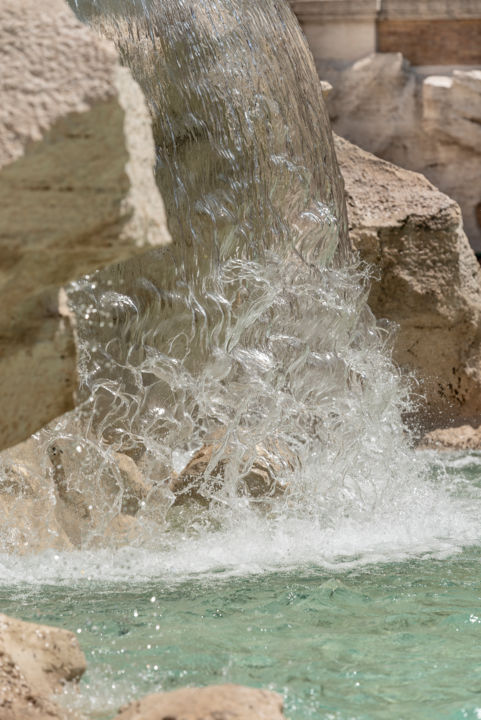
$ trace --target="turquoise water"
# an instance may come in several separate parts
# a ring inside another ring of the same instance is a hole
[[[283,527],[257,515],[256,523],[227,531],[171,533],[159,537],[157,550],[142,547],[26,556],[0,556],[0,611],[27,620],[65,627],[76,632],[89,664],[78,694],[69,688],[62,701],[97,720],[111,719],[120,706],[147,693],[187,686],[232,682],[274,689],[285,697],[286,716],[292,720],[388,720],[481,718],[481,454],[472,453],[430,458],[431,480],[410,488],[410,496],[395,505],[391,515],[369,513],[359,519],[348,518],[323,531],[318,525],[284,521]]]
[[[471,548],[447,560],[422,559],[377,565],[335,574],[312,567],[291,572],[204,581],[200,577],[171,586],[164,581],[104,585],[87,581],[64,586],[5,587],[0,590],[0,605],[5,612],[33,621],[59,625],[75,631],[86,654],[89,669],[82,682],[81,697],[68,696],[67,701],[98,718],[109,718],[123,702],[153,691],[174,689],[180,686],[232,682],[275,689],[285,696],[287,717],[296,720],[312,718],[360,719],[379,718],[481,718],[481,611],[480,548]]]

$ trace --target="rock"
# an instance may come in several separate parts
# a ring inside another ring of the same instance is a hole
[[[277,444],[269,450],[257,444],[253,457],[247,452],[239,454],[234,452],[233,448],[218,440],[211,444],[207,444],[197,451],[181,473],[172,477],[169,488],[176,495],[175,504],[181,504],[190,498],[202,503],[209,503],[212,497],[224,486],[229,475],[236,477],[236,493],[253,498],[267,498],[282,495],[288,486],[283,477],[286,471],[294,469],[294,456]]]
[[[137,532],[137,516],[150,489],[132,458],[107,450],[103,455],[96,447],[78,445],[76,438],[58,436],[55,442],[49,441],[47,432],[0,453],[0,544],[5,551],[24,553],[51,548],[62,550],[108,542],[112,545],[123,545]]]
[[[0,543],[3,551],[21,554],[47,548],[60,550],[73,548],[61,514],[63,508],[57,502],[53,483],[47,472],[47,466],[38,442],[34,437],[16,446],[0,453]],[[75,525],[79,521],[74,517]]]
[[[423,75],[421,71],[410,66],[400,53],[376,53],[344,66],[319,60],[317,64],[320,77],[334,86],[326,102],[335,132],[365,149],[402,167],[422,173],[436,186],[459,203],[463,214],[466,232],[473,247],[481,251],[481,225],[476,209],[481,201],[481,192],[479,168],[481,163],[481,70],[437,70],[437,74]]]
[[[68,319],[58,300],[58,288],[73,279],[107,264],[118,262],[151,247],[165,244],[169,240],[163,205],[152,175],[155,155],[149,115],[141,91],[126,69],[120,67],[114,47],[79,22],[63,0],[49,0],[40,6],[33,0],[6,0],[0,6],[0,66],[9,70],[0,77],[0,303],[0,390],[3,400],[0,428],[0,447],[12,446],[72,406],[76,379],[74,342]]]
[[[65,717],[67,712],[56,706],[50,695],[61,689],[65,682],[78,681],[86,668],[85,658],[73,633],[66,630],[24,622],[0,614],[0,717],[4,720],[56,720]]]
[[[449,450],[461,451],[472,450],[481,450],[481,426],[475,427],[471,425],[463,425],[456,427],[436,429],[428,433],[423,437],[418,445],[418,449]]]
[[[369,304],[377,318],[388,318],[400,326],[394,345],[394,359],[406,372],[415,372],[421,387],[414,386],[414,394],[424,393],[427,403],[420,408],[423,421],[432,428],[475,419],[481,411],[481,282],[479,266],[464,233],[459,206],[422,176],[399,168],[368,153],[337,137],[335,143],[341,170],[345,181],[351,240],[365,261],[374,266],[375,273],[369,296]]]
[[[245,687],[237,685],[228,684],[201,688],[185,688],[178,690],[150,695],[122,709],[115,720],[285,720],[282,697],[278,694],[270,691]]]

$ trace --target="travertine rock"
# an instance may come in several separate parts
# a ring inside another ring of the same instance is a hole
[[[477,450],[481,449],[481,426],[477,427],[470,425],[462,425],[456,427],[448,428],[444,428],[433,430],[424,436],[418,446],[421,449],[446,450],[464,451],[469,450]]]
[[[286,449],[277,444],[269,449],[259,446],[255,447],[255,456],[251,458],[247,452],[244,456],[232,458],[233,450],[218,437],[197,451],[179,475],[173,477],[169,487],[176,497],[175,504],[180,504],[189,499],[194,499],[202,503],[208,503],[212,496],[225,482],[230,460],[234,459],[235,475],[237,479],[237,493],[255,498],[267,498],[284,494],[288,484],[282,481],[282,477],[286,470],[292,470],[295,463],[294,456]]]
[[[348,66],[340,67],[328,62],[317,61],[319,76],[333,85],[327,104],[335,132],[371,152],[402,167],[422,173],[440,189],[458,202],[463,213],[465,230],[475,250],[481,250],[481,226],[476,209],[481,201],[481,70],[456,70],[451,74],[433,74],[425,76],[409,65],[400,53],[384,54],[377,53],[366,57]]]
[[[5,720],[58,720],[65,717],[66,712],[58,707],[51,698],[51,694],[59,689],[67,681],[77,681],[86,669],[85,658],[73,633],[66,630],[24,622],[0,614],[0,719]]]
[[[95,447],[78,445],[67,437],[59,436],[54,443],[49,443],[47,438],[41,434],[0,453],[0,545],[4,551],[22,554],[52,548],[64,550],[82,546],[91,546],[108,541],[112,545],[125,544],[137,530],[137,516],[150,489],[132,459],[120,453],[111,452],[103,457]]]
[[[150,695],[121,710],[116,720],[285,720],[282,697],[274,692],[235,685],[228,684],[217,686],[209,686],[202,688],[186,688],[169,692]]]
[[[80,23],[62,0],[48,0],[40,5],[34,0],[6,0],[0,4],[0,298],[0,391],[2,399],[2,418],[0,422],[0,448],[17,443],[72,405],[75,380],[75,353],[71,330],[59,309],[58,286],[99,267],[128,258],[149,247],[161,245],[169,240],[163,205],[153,178],[154,148],[148,112],[141,92],[127,70],[120,67],[113,47]]]
[[[366,261],[374,265],[377,275],[372,282],[369,303],[376,316],[392,320],[400,325],[394,348],[394,359],[403,369],[416,372],[421,387],[413,389],[426,395],[427,405],[422,411],[428,425],[443,426],[477,417],[481,411],[481,283],[479,266],[463,231],[461,214],[457,204],[439,191],[423,176],[398,168],[337,137],[335,143],[341,170],[345,181],[351,240]]]

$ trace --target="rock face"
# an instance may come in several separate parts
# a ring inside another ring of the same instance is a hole
[[[476,418],[481,411],[481,283],[479,266],[464,233],[460,210],[456,202],[440,192],[422,176],[396,167],[368,153],[340,138],[336,138],[336,149],[346,188],[351,240],[365,261],[374,265],[377,274],[372,283],[369,299],[370,307],[378,318],[386,318],[400,324],[394,347],[394,359],[405,370],[414,371],[420,383],[418,391],[426,395],[427,406],[421,410],[427,425],[440,427]]]
[[[0,614],[0,716],[2,720],[56,720],[65,716],[65,712],[56,706],[50,696],[68,681],[77,681],[86,669],[85,658],[79,647],[75,635],[69,631],[20,621]]]
[[[456,70],[451,74],[434,74],[425,76],[411,67],[399,53],[371,55],[341,68],[328,62],[318,61],[317,66],[320,77],[334,85],[328,100],[328,107],[335,132],[371,152],[402,167],[422,173],[435,185],[458,202],[462,210],[466,232],[474,248],[481,251],[481,225],[479,208],[481,200],[480,172],[481,152],[481,70]]]
[[[58,287],[101,266],[126,259],[148,248],[164,244],[169,240],[163,205],[153,178],[154,148],[148,112],[141,92],[127,70],[120,67],[113,47],[80,23],[62,0],[49,0],[39,5],[33,0],[5,0],[0,7],[0,67],[9,69],[0,76],[0,354],[0,392],[3,410],[0,425],[0,448],[15,444],[72,406],[75,381],[75,351],[71,328],[58,300]]]
[[[210,686],[203,688],[187,688],[165,693],[153,694],[133,703],[121,711],[115,720],[284,720],[282,697],[274,692],[227,684],[219,686]]]

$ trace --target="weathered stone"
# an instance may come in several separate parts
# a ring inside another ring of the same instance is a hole
[[[0,453],[0,542],[2,549],[6,552],[26,553],[45,548],[62,549],[70,549],[72,545],[61,516],[62,508],[57,502],[53,483],[47,472],[47,468],[39,445],[35,437]]]
[[[426,77],[408,64],[399,53],[387,54],[374,54],[343,67],[319,60],[317,64],[320,77],[333,85],[327,104],[335,132],[365,149],[402,167],[421,172],[436,186],[458,202],[463,213],[465,230],[475,250],[481,250],[481,227],[476,209],[481,201],[480,173],[481,153],[481,70],[455,70],[450,74],[432,74]]]
[[[481,426],[477,427],[470,425],[456,426],[458,427],[436,429],[431,431],[424,436],[418,446],[419,449],[448,450],[461,451],[481,449]]]
[[[422,410],[426,423],[437,427],[475,418],[481,411],[481,283],[479,266],[463,231],[461,214],[457,204],[439,191],[423,176],[398,168],[337,137],[335,143],[341,170],[345,181],[351,240],[366,261],[373,265],[377,274],[373,279],[369,299],[370,306],[377,317],[390,319],[400,325],[394,346],[394,360],[405,370],[415,373],[421,384],[413,390],[426,396],[427,404]]]
[[[0,74],[0,299],[0,356],[2,411],[0,426],[0,447],[9,446],[25,438],[55,416],[72,407],[75,382],[75,354],[72,333],[58,305],[58,286],[102,266],[125,259],[150,247],[161,245],[169,240],[162,201],[156,187],[152,171],[155,155],[148,112],[141,91],[126,69],[120,67],[113,47],[79,22],[62,0],[49,0],[40,6],[33,0],[6,0],[0,6],[0,67],[9,70]]]
[[[200,688],[186,688],[169,692],[150,695],[133,703],[121,710],[116,720],[285,720],[282,697],[278,694],[270,691],[227,684]]]
[[[191,498],[202,503],[208,503],[213,495],[224,485],[229,469],[229,463],[233,460],[235,464],[235,474],[238,479],[236,491],[240,494],[255,498],[266,498],[278,496],[285,492],[287,485],[282,479],[286,470],[292,470],[294,466],[294,457],[285,449],[277,445],[269,450],[260,446],[256,446],[254,458],[247,453],[235,458],[233,449],[216,438],[212,444],[207,444],[197,451],[181,473],[172,477],[169,487],[176,497],[175,504],[180,504]]]
[[[59,437],[53,444],[40,435],[0,453],[0,543],[4,550],[19,553],[26,553],[50,548],[65,549],[108,542],[112,545],[124,545],[137,530],[137,516],[150,489],[132,459],[120,453],[111,452],[102,456],[96,447],[89,450],[89,444],[84,448],[68,437]]]
[[[66,630],[24,622],[0,614],[0,716],[2,720],[58,720],[65,717],[66,712],[57,706],[51,698],[52,693],[59,690],[68,681],[78,681],[86,668],[85,658],[73,633]]]

